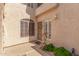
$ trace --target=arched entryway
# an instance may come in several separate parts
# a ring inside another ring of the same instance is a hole
[[[30,36],[35,36],[35,24],[33,20],[29,19],[22,19],[21,22],[21,37],[26,37],[27,36],[32,37]]]
[[[35,24],[33,20],[31,19],[30,18],[29,25],[29,36],[34,36],[35,34]]]

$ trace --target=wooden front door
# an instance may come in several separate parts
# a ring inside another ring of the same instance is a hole
[[[38,40],[42,40],[42,22],[38,22]]]

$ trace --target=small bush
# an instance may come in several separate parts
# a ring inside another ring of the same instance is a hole
[[[53,44],[47,44],[49,45],[45,45],[43,48],[44,51],[53,51],[55,47]]]
[[[58,47],[60,48],[55,48],[54,50],[54,54],[57,56],[71,56],[72,54],[67,50],[63,47]]]

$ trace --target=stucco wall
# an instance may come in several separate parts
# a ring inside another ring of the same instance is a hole
[[[41,6],[37,8],[36,11],[36,15],[38,15],[42,13],[55,6],[57,4],[55,3],[42,3],[44,4],[40,5]]]
[[[4,24],[4,28],[5,32],[4,31],[5,36],[4,41],[4,47],[7,46],[13,45],[21,43],[28,42],[29,41],[29,37],[20,37],[20,23],[21,19],[26,18],[26,19],[30,19],[30,15],[27,13],[26,12],[26,7],[27,9],[26,5],[20,4],[14,4],[10,3],[12,4],[8,3],[10,4],[5,4],[4,14],[5,14]]]
[[[4,4],[2,3],[0,3],[0,56],[2,52],[3,54],[3,45],[2,47],[3,42],[2,37],[3,39],[3,26],[2,22],[3,20],[3,16]]]
[[[51,12],[44,14],[39,17],[38,16],[38,21],[41,21],[47,19],[49,17],[50,20],[51,18],[52,22],[52,43],[57,46],[60,47],[62,46],[70,50],[72,49],[70,48],[75,48],[77,54],[79,54],[79,6],[78,8],[79,4],[60,4],[59,8],[55,11],[57,12],[53,11],[49,11]],[[53,16],[54,15],[57,14],[58,16],[59,17],[55,20],[52,20]]]

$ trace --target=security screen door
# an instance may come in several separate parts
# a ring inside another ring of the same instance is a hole
[[[42,22],[38,22],[38,40],[42,40]]]

